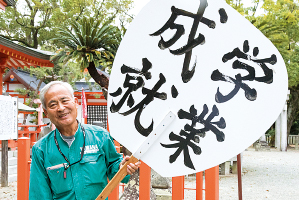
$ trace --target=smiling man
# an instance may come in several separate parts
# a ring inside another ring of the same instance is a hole
[[[116,152],[114,145],[109,133],[104,129],[96,126],[81,124],[77,121],[77,113],[78,105],[75,101],[72,87],[67,83],[59,81],[53,81],[46,85],[40,93],[40,97],[45,113],[51,121],[57,128],[51,132],[36,143],[32,149],[32,158],[30,178],[29,200],[37,200],[64,199],[62,200],[89,199],[94,200],[101,192],[107,184],[107,178],[112,179],[112,178],[129,157],[122,159],[122,156]],[[130,163],[127,167],[128,174],[134,173],[140,165],[140,161],[136,163]],[[123,182],[128,181],[129,176],[124,178]]]

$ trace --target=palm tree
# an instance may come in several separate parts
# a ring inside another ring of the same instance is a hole
[[[103,74],[99,73],[97,69],[99,66],[111,68],[114,60],[115,55],[121,40],[121,31],[115,26],[111,25],[111,21],[107,21],[101,25],[102,20],[95,20],[92,18],[87,19],[85,17],[81,20],[77,21],[73,21],[70,23],[71,29],[66,28],[62,29],[57,33],[58,37],[51,40],[62,43],[65,47],[57,51],[56,55],[51,58],[55,62],[62,62],[65,64],[71,59],[76,60],[80,65],[81,72],[86,68],[87,68],[90,75],[102,88],[104,96],[107,100],[107,94],[109,79]]]

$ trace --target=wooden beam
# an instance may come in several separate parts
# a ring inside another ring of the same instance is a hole
[[[2,0],[0,0],[0,8],[5,11],[5,7],[8,5]]]
[[[28,48],[19,45],[16,47],[25,48],[24,51],[24,52],[13,49],[14,47],[11,48],[7,46],[3,46],[6,44],[0,44],[0,53],[8,56],[12,59],[20,63],[19,61],[23,62],[25,65],[25,67],[28,63],[30,66],[53,67],[54,67],[54,64],[49,61],[51,60],[45,60],[37,57],[31,56],[34,55],[33,50],[28,50]],[[48,59],[49,55],[42,54],[40,53],[35,53],[37,54],[41,54],[43,58],[44,57]],[[25,53],[24,54],[25,50],[32,51],[31,54],[33,55],[29,55]],[[20,67],[24,67],[23,65]],[[16,45],[15,43],[14,45]]]
[[[2,68],[0,65],[0,95],[4,94],[3,93],[2,89],[3,87],[3,79],[4,69],[6,68]],[[1,62],[1,57],[0,60]]]
[[[8,185],[8,140],[2,140],[2,145],[1,152],[2,156],[1,173],[1,187],[7,187]]]

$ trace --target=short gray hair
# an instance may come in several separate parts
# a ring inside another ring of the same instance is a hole
[[[51,87],[55,85],[59,85],[63,86],[68,90],[71,95],[72,99],[74,99],[74,91],[72,87],[69,83],[60,81],[53,81],[49,83],[45,86],[44,86],[40,92],[40,98],[43,108],[46,109],[46,106],[44,97],[47,92]]]

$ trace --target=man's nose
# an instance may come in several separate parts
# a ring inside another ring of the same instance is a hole
[[[62,103],[58,103],[58,111],[63,111],[64,109],[64,105]]]

